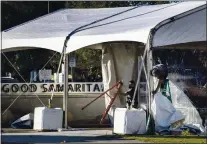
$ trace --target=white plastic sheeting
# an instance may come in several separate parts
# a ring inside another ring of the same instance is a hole
[[[181,111],[185,117],[185,119],[184,124],[191,125],[197,125],[201,132],[204,132],[204,128],[205,129],[202,125],[202,120],[199,114],[199,113],[186,94],[180,89],[172,82],[170,80],[169,84],[171,91],[172,101],[173,105],[176,109]]]
[[[125,108],[117,108],[115,109],[114,122],[114,128],[113,132],[119,134],[145,134],[146,132],[146,112],[144,110],[140,109],[133,109],[129,110]]]
[[[91,26],[95,26],[101,24],[102,26],[80,32],[77,34],[73,35],[67,45],[67,53],[78,49],[84,47],[95,44],[104,42],[117,41],[133,41],[146,43],[150,30],[156,26],[159,23],[171,17],[181,14],[185,12],[206,4],[203,0],[199,2],[186,2],[157,5],[151,5],[139,7],[135,9],[122,14],[103,21]],[[16,50],[30,48],[44,48],[60,52],[62,52],[62,49],[65,38],[68,34],[78,27],[89,23],[99,19],[123,11],[132,7],[124,7],[122,8],[115,8],[93,9],[66,9],[55,12],[26,23],[3,32],[2,33],[2,51]],[[193,35],[191,30],[186,32],[186,39],[182,39],[181,42],[194,41],[196,40],[192,38],[188,38]],[[173,27],[178,30],[178,26],[183,28],[183,22]],[[159,43],[159,45],[168,44],[166,40],[164,43]],[[197,26],[194,26],[193,29],[197,29]],[[165,38],[169,36],[165,36]]]
[[[166,126],[172,123],[172,121],[171,123],[172,118],[176,118],[173,120],[182,119],[182,116],[183,115],[185,119],[183,124],[190,125],[198,126],[196,127],[202,131],[200,132],[204,132],[205,128],[202,125],[202,120],[197,110],[192,103],[186,94],[181,90],[171,81],[169,81],[170,92],[171,92],[172,105],[170,105],[170,101],[164,98],[162,98],[160,99],[161,96],[156,100],[154,102],[156,101],[156,105],[159,105],[160,109],[161,110],[156,110],[157,107],[153,104],[152,109],[154,111],[159,111],[159,112],[164,114],[166,109],[166,113],[167,112],[165,116],[159,117],[158,118],[160,122],[158,122],[158,126],[161,122],[163,124],[159,126]],[[175,112],[176,111],[174,110],[179,111],[183,114],[182,115],[179,114],[178,117],[171,117],[170,112],[171,114]],[[166,117],[167,120],[168,118],[168,121],[162,121],[165,120],[161,118]],[[156,84],[156,80],[155,78],[155,82]],[[153,85],[156,86],[156,85],[157,84]],[[164,108],[164,109],[161,108],[165,107]],[[162,100],[163,102],[160,101]],[[155,96],[156,98],[156,95]]]
[[[152,113],[155,121],[155,130],[158,131],[164,130],[169,128],[168,127],[172,124],[176,122],[184,119],[185,118],[183,114],[179,111],[176,110],[172,104],[168,99],[167,97],[163,96],[161,92],[159,92],[154,95],[154,99],[151,106]]]
[[[32,123],[34,119],[34,114],[30,113],[28,114],[23,116],[12,123],[11,126],[13,128],[31,128],[32,127]]]
[[[34,124],[33,129],[36,130],[56,130],[60,128],[62,128],[63,112],[61,108],[52,108],[40,107],[36,107],[34,111]]]

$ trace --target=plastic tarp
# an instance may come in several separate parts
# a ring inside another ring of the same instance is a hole
[[[118,108],[115,110],[114,121],[114,128],[113,132],[119,134],[142,134],[146,133],[146,112],[144,110],[140,109],[133,109],[129,110],[125,108]]]
[[[34,116],[34,114],[30,113],[26,115],[25,115],[22,117],[13,122],[11,125],[12,128],[32,128],[33,124]]]
[[[171,105],[169,100],[165,97],[161,95],[159,95],[156,99],[156,95],[155,94],[155,99],[153,104],[152,107],[152,111],[157,112],[159,112],[160,116],[161,117],[157,116],[154,115],[155,121],[157,121],[158,130],[161,130],[162,126],[171,126],[168,124],[170,124],[176,121],[177,120],[181,120],[183,117],[184,115],[184,124],[188,126],[193,126],[200,130],[203,134],[205,131],[205,129],[202,124],[202,120],[197,110],[192,103],[186,94],[181,90],[171,81],[169,81],[169,85],[171,93],[172,105]],[[179,112],[183,113],[182,114],[181,116]],[[157,82],[155,78],[155,83]],[[162,118],[161,116],[162,114]],[[159,127],[160,125],[160,129]]]
[[[169,128],[171,125],[172,124],[176,122],[184,119],[185,118],[183,114],[179,111],[177,111],[171,103],[166,97],[162,95],[163,94],[159,92],[154,95],[154,99],[151,106],[152,113],[155,121],[155,130],[157,131],[161,131]]]
[[[158,24],[163,21],[172,17],[206,4],[206,2],[199,1],[201,2],[186,2],[166,4],[158,5],[154,5],[142,6],[122,14],[103,21],[90,26],[102,25],[102,26],[82,31],[72,36],[70,40],[67,45],[67,53],[78,49],[84,47],[104,42],[119,41],[130,41],[141,42],[146,43],[150,30]],[[120,8],[113,8],[91,9],[64,9],[41,17],[23,24],[2,32],[2,51],[16,50],[30,48],[44,48],[60,52],[62,52],[62,47],[66,36],[75,29],[79,27],[99,19],[128,9],[133,7],[124,7]],[[194,41],[194,39],[190,38],[193,34],[189,32],[193,31],[187,31],[186,39],[182,39],[183,42]],[[193,29],[197,29],[197,26],[194,26]],[[183,24],[178,26],[183,27]],[[187,20],[186,23],[190,23]],[[176,26],[175,29],[179,29]],[[167,42],[162,44],[168,44]],[[195,20],[191,20],[191,22]],[[167,36],[163,37],[166,38]]]

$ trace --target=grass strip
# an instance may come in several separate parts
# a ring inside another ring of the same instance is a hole
[[[206,137],[194,136],[123,136],[124,139],[132,139],[144,142],[151,143],[174,143],[172,144],[179,143],[186,144],[190,143],[193,144],[206,144],[207,142],[207,141]]]

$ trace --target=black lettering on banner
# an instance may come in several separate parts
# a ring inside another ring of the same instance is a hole
[[[90,86],[93,84],[86,84],[88,89],[88,92],[90,92]]]
[[[82,84],[82,92],[85,92],[85,84]]]
[[[53,91],[54,85],[52,84],[50,84],[48,91],[49,92]],[[54,90],[55,92],[55,89]]]
[[[38,87],[34,84],[30,84],[29,87],[29,91],[32,92],[36,92],[37,88]]]
[[[97,89],[98,92],[100,92],[99,85],[97,84],[95,84],[93,91],[94,93]]]
[[[104,92],[104,86],[105,85],[101,84],[101,91]]]
[[[73,88],[71,84],[69,84],[68,87],[68,91],[74,92]]]
[[[11,88],[12,92],[17,92],[19,90],[19,86],[17,84],[13,84],[12,86],[11,84]]]
[[[1,91],[7,93],[9,92],[9,88],[5,86],[9,86],[9,84],[6,84],[2,86]]]
[[[75,91],[77,92],[81,92],[81,84],[75,84]]]
[[[27,84],[23,84],[21,87],[21,91],[23,92],[27,92],[28,90],[28,85]]]
[[[41,92],[47,92],[47,88],[45,86],[48,84],[44,84],[42,85],[43,91]]]
[[[62,92],[63,90],[63,84],[61,87],[59,83],[58,85],[57,83],[56,88],[58,92]]]
[[[104,90],[104,85],[99,83],[93,83],[95,84],[87,83],[81,83],[76,84],[69,84],[68,87],[68,91],[73,92],[103,92]],[[40,85],[32,84],[24,84],[20,85],[16,84],[9,85],[11,84],[3,84],[1,87],[1,91],[5,93],[9,93],[10,91],[16,93],[19,91],[26,92],[36,92],[38,89],[38,87],[36,87]],[[41,84],[42,93],[43,92],[49,92],[53,91],[53,87],[55,92],[63,92],[64,88],[64,85],[62,84]]]

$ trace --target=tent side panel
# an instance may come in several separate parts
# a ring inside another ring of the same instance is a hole
[[[120,93],[124,93],[128,88],[128,84],[130,80],[136,80],[137,74],[138,65],[137,62],[138,55],[140,55],[142,51],[138,47],[138,43],[113,43],[109,44],[104,44],[103,48],[102,67],[103,81],[104,85],[104,89],[108,89],[112,87],[115,83],[122,79],[123,83],[123,84],[121,88]],[[116,100],[114,104],[114,105],[109,112],[109,116],[111,120],[112,122],[113,120],[113,113],[116,107],[124,107],[126,102],[125,101],[125,96],[122,95],[124,94],[120,94]],[[107,96],[105,96],[105,103],[106,107],[107,107],[111,99]],[[112,91],[108,93],[111,96],[113,96],[114,92],[115,91]]]
[[[171,22],[167,24],[160,27],[156,32],[153,39],[153,47],[163,46],[168,45],[184,43],[200,41],[206,41],[206,19],[207,13],[206,8],[202,10],[186,16]]]

